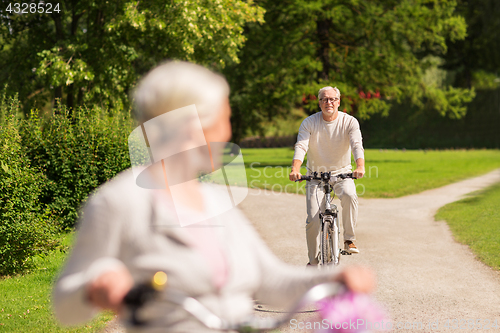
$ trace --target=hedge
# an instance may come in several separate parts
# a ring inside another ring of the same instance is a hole
[[[42,169],[48,180],[42,196],[42,203],[52,212],[59,217],[58,224],[59,229],[65,230],[73,228],[78,216],[80,206],[84,203],[89,194],[100,185],[121,171],[130,167],[130,162],[128,150],[128,136],[133,129],[134,123],[129,115],[117,113],[111,114],[97,107],[91,109],[83,107],[70,114],[64,107],[60,106],[54,110],[54,115],[47,118],[40,118],[36,112],[32,111],[26,120],[22,121],[20,131],[24,147],[33,165]]]
[[[31,266],[30,258],[36,255],[43,254],[56,247],[55,234],[55,229],[48,212],[41,203],[40,199],[43,189],[47,183],[47,177],[36,167],[32,166],[21,143],[21,137],[18,131],[19,121],[17,115],[19,104],[16,99],[7,100],[4,96],[0,102],[0,241],[0,276],[18,273]]]

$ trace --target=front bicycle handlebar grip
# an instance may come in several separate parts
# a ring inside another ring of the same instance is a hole
[[[354,179],[358,179],[352,175],[354,174],[352,173],[348,173],[344,174],[340,174],[336,176],[342,179],[350,178]]]
[[[310,176],[301,176],[301,178],[297,180],[295,180],[295,182],[300,181],[307,180],[305,181],[310,180],[311,180],[312,177]]]
[[[124,298],[123,303],[130,309],[131,313],[131,319],[130,321],[133,326],[141,326],[146,325],[146,322],[140,320],[137,316],[137,311],[146,303],[154,299],[158,294],[158,293],[166,288],[168,278],[165,272],[160,271],[155,273],[153,277],[149,283],[139,284],[135,286],[128,292]]]

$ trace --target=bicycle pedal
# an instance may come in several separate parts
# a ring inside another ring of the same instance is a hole
[[[342,250],[341,253],[343,255],[352,255],[352,253],[350,253],[344,250]]]

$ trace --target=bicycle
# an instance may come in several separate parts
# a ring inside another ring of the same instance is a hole
[[[316,190],[322,186],[325,194],[325,209],[319,212],[321,241],[320,242],[320,256],[319,261],[321,266],[327,266],[332,264],[335,266],[339,265],[341,255],[352,255],[343,249],[340,242],[340,229],[338,219],[338,209],[336,205],[331,202],[336,194],[330,195],[333,191],[333,186],[330,184],[334,183],[340,179],[345,179],[349,178],[356,179],[352,173],[334,175],[332,172],[320,172],[318,178],[318,172],[314,172],[309,176],[303,176],[296,181],[306,180],[307,181],[318,180],[319,183]],[[318,197],[316,192],[316,197],[318,201],[318,207],[320,207]]]
[[[139,310],[147,303],[153,300],[168,302],[178,305],[208,328],[221,331],[255,332],[274,329],[282,325],[291,319],[304,305],[317,302],[328,297],[334,296],[345,290],[343,283],[326,283],[315,286],[305,293],[301,299],[280,319],[251,317],[242,322],[235,323],[226,321],[213,313],[197,300],[179,291],[166,288],[167,284],[167,277],[166,273],[160,271],[155,274],[150,283],[140,284],[131,289],[125,297],[123,302],[130,311],[130,319],[126,324],[133,327],[155,327],[154,323],[140,319],[139,314]]]
[[[151,320],[141,320],[139,313],[142,307],[151,300],[169,302],[180,307],[208,328],[219,331],[254,332],[273,330],[285,324],[307,304],[323,302],[322,319],[323,326],[328,325],[332,332],[343,331],[337,327],[339,323],[343,324],[356,318],[356,324],[362,318],[376,321],[383,322],[386,317],[385,311],[375,302],[366,300],[363,295],[356,294],[349,292],[343,283],[337,282],[324,283],[314,286],[301,297],[284,316],[278,319],[268,318],[259,318],[252,315],[246,320],[242,322],[229,322],[216,315],[196,299],[176,290],[167,287],[167,274],[159,270],[150,282],[137,285],[131,289],[124,299],[124,304],[130,311],[130,320],[125,324],[133,328],[147,328],[160,327],[162,325]],[[370,331],[358,326],[356,330],[349,330],[349,332],[366,332]],[[332,307],[339,297],[337,309],[331,312]],[[338,311],[340,306],[342,310]]]

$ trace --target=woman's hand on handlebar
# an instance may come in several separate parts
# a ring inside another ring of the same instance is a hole
[[[361,293],[370,293],[374,291],[376,286],[376,282],[375,273],[370,269],[366,267],[360,266],[351,266],[346,268],[334,279],[337,281],[343,282],[350,291]]]
[[[123,267],[103,273],[89,284],[87,288],[87,295],[89,300],[93,305],[103,309],[109,309],[117,313],[119,313],[122,307],[122,300],[132,287],[134,283],[132,277],[127,269]]]

